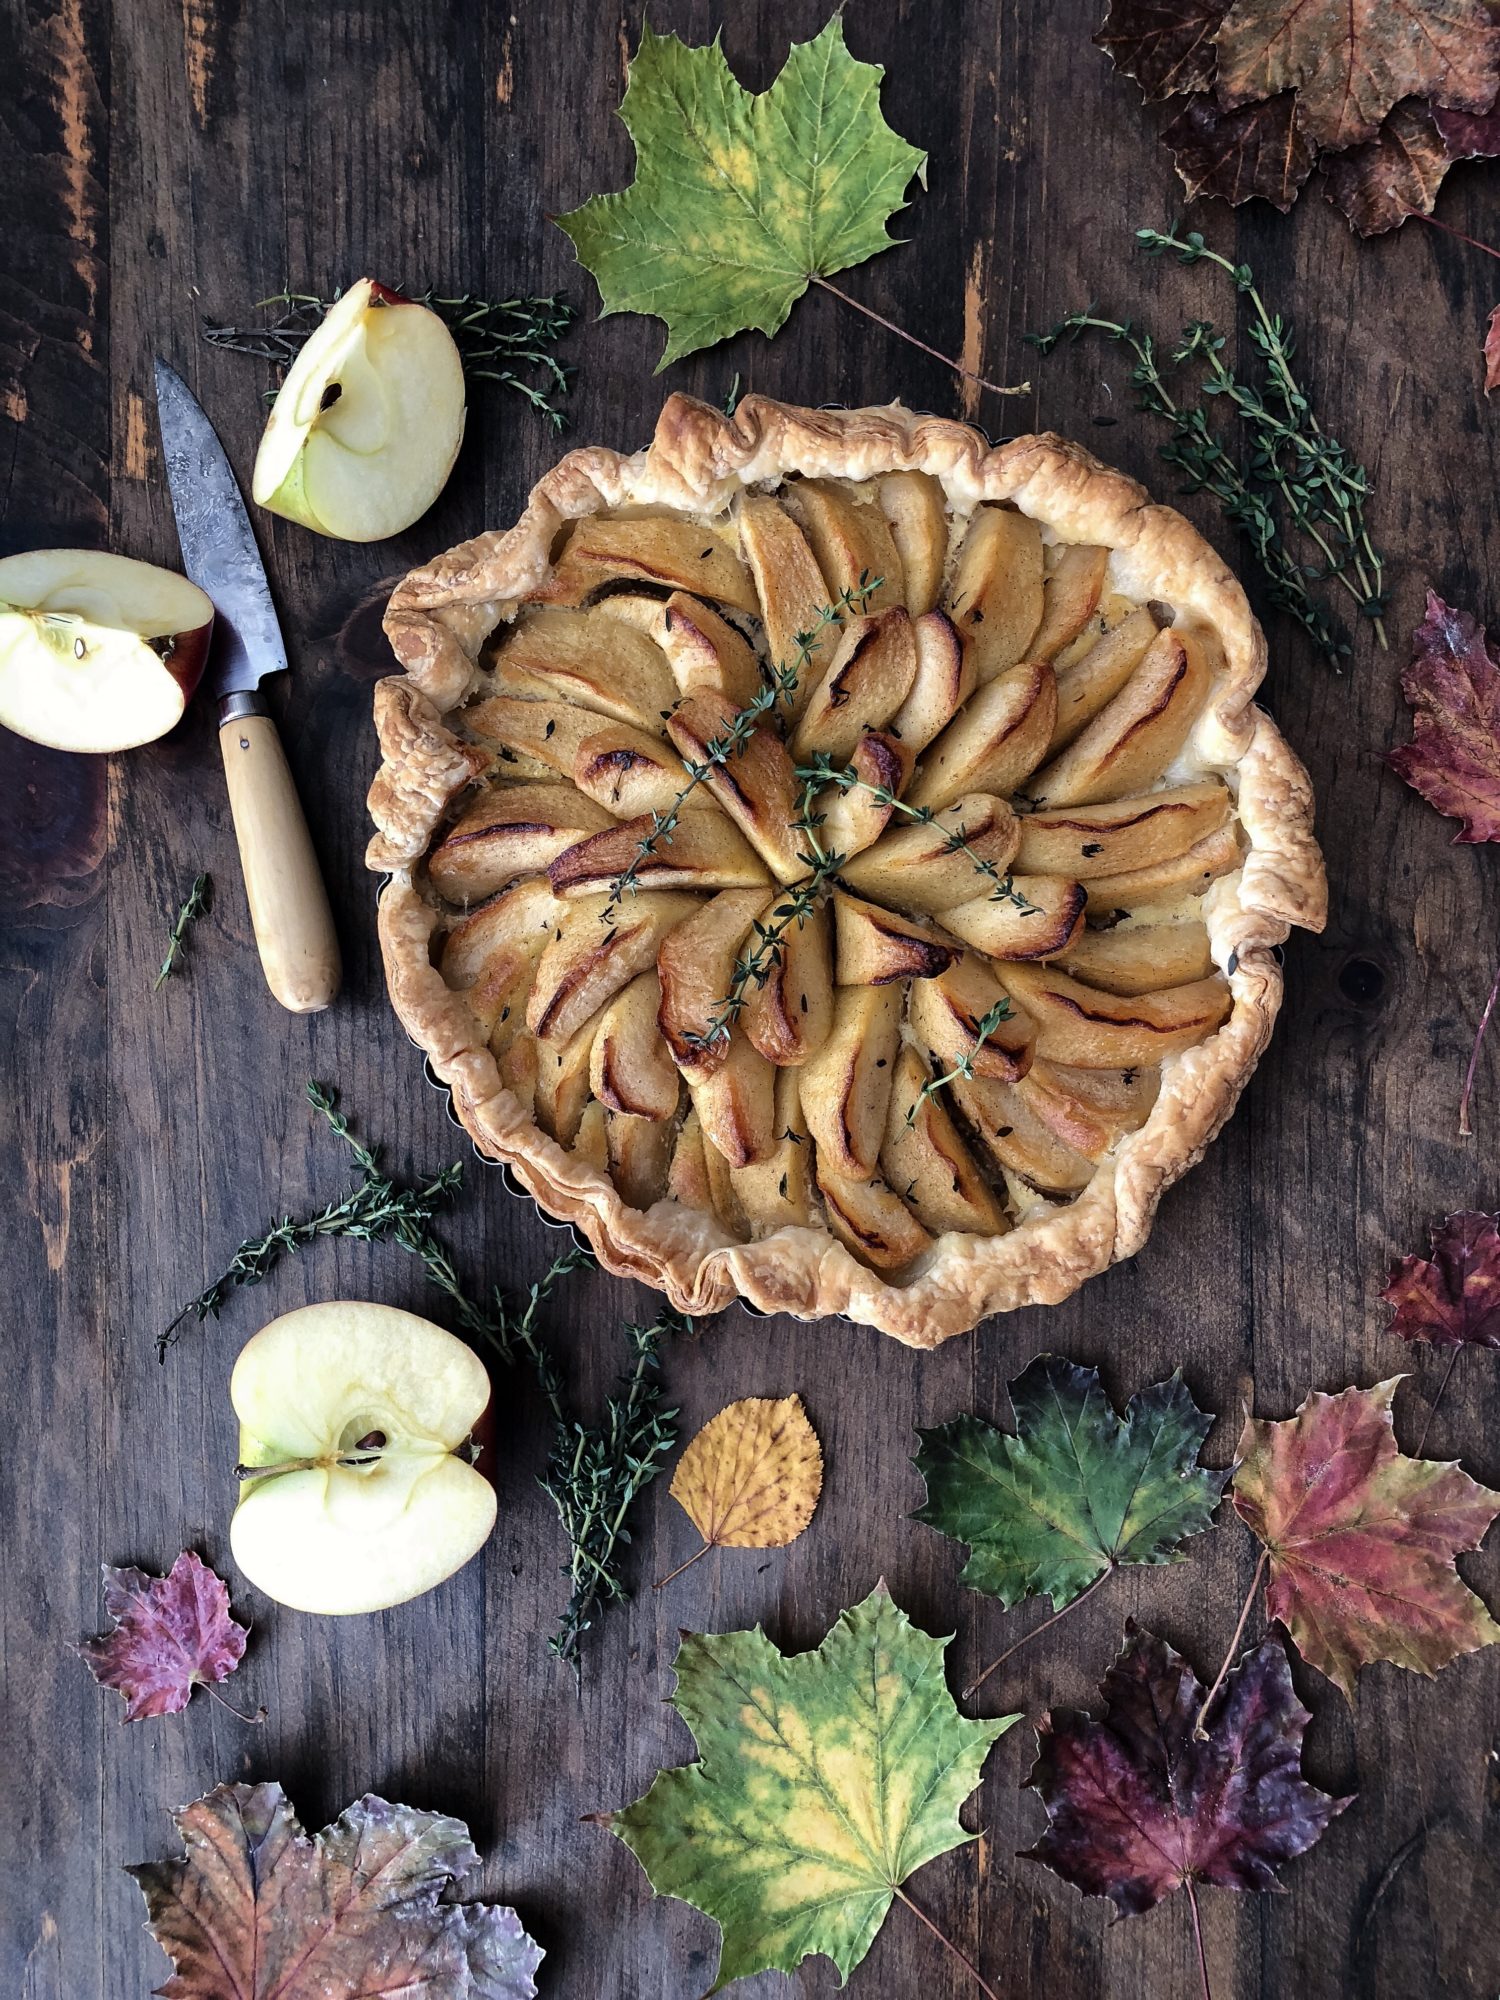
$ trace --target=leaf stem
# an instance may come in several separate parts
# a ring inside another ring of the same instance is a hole
[[[975,1679],[962,1690],[960,1698],[965,1700],[972,1699],[984,1682],[1015,1653],[1043,1632],[1056,1624],[1081,1604],[1114,1573],[1113,1565],[1102,1571],[1083,1591],[1026,1633],[987,1665]]]
[[[1450,224],[1440,221],[1435,216],[1410,209],[1409,214],[1437,229],[1492,257],[1500,258],[1500,251],[1493,247],[1469,235]]]
[[[1427,1415],[1413,1455],[1418,1458],[1422,1456],[1431,1423],[1446,1389],[1461,1350],[1461,1345],[1455,1345],[1451,1351],[1437,1390],[1428,1408]]]
[[[264,1724],[267,1718],[267,1710],[262,1704],[253,1715],[241,1710],[216,1691],[214,1685],[206,1679],[199,1679],[195,1684],[202,1686],[211,1699],[230,1714],[249,1726],[259,1726]]]
[[[1490,1020],[1500,997],[1500,963],[1497,963],[1496,973],[1475,1035],[1460,1101],[1458,1135],[1466,1138],[1474,1136],[1470,1119],[1470,1105],[1482,1046]]]
[[[1213,2000],[1209,1978],[1198,1903],[1192,1876],[1188,1875],[1184,1882],[1190,1908],[1202,1989],[1203,2000]]]
[[[702,1546],[684,1561],[653,1584],[653,1589],[658,1591],[674,1580],[717,1545],[711,1542],[705,1541]]]
[[[906,1893],[900,1886],[894,1886],[894,1894],[921,1922],[944,1947],[957,1958],[970,1974],[986,2000],[1000,2000],[995,1991],[983,1978],[974,1962]]]
[[[1032,386],[1029,380],[1017,385],[1003,386],[970,370],[957,360],[944,354],[877,311],[856,299],[818,274],[811,273],[811,281],[846,304],[938,361],[961,377],[1002,396],[1017,396],[1031,393]]]
[[[1263,1547],[1245,1600],[1223,1661],[1198,1713],[1193,1732],[1196,1740],[1207,1741],[1206,1717],[1228,1674],[1258,1592],[1269,1558],[1269,1550]]]

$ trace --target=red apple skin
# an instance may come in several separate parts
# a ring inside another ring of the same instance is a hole
[[[185,708],[195,692],[205,671],[214,627],[212,618],[207,624],[190,632],[175,634],[170,651],[163,659],[163,664],[176,680],[181,688]]]

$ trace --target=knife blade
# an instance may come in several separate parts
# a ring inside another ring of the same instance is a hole
[[[268,986],[281,1004],[293,1012],[317,1012],[331,1003],[339,987],[342,964],[328,900],[300,801],[260,685],[268,675],[286,670],[288,658],[263,564],[236,479],[211,423],[178,374],[159,359],[154,365],[166,477],[186,572],[214,601],[216,618],[206,681],[218,698],[220,745],[254,933]]]

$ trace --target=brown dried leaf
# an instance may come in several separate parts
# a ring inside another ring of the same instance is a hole
[[[1283,212],[1290,208],[1313,166],[1314,153],[1295,124],[1293,93],[1283,93],[1267,101],[1225,112],[1209,92],[1190,97],[1163,127],[1159,137],[1174,153],[1175,164],[1190,199],[1211,194],[1237,205],[1259,195]]]
[[[725,1407],[687,1445],[669,1488],[703,1538],[705,1549],[722,1546],[767,1549],[788,1545],[805,1530],[816,1508],[822,1485],[822,1450],[797,1394],[780,1399],[744,1398]]]
[[[1212,40],[1227,11],[1228,0],[1110,0],[1105,20],[1094,41],[1107,51],[1116,69],[1138,81],[1148,101],[1213,88],[1217,58]]]
[[[1487,396],[1500,386],[1500,304],[1490,314],[1482,350],[1486,364],[1484,389]]]
[[[1381,123],[1400,99],[1417,96],[1475,113],[1489,109],[1500,86],[1500,33],[1482,0],[1236,0],[1217,35],[1219,98],[1229,108],[1247,105],[1289,88],[1298,91],[1297,121],[1313,147],[1337,152],[1374,138]]]
[[[1453,158],[1428,106],[1414,101],[1398,105],[1383,123],[1375,139],[1322,162],[1328,197],[1345,215],[1358,235],[1369,237],[1397,228],[1412,213],[1431,214],[1439,188]]]

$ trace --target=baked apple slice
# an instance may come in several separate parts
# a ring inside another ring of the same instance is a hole
[[[838,889],[831,898],[834,915],[836,980],[839,986],[882,986],[895,982],[929,979],[946,970],[960,954],[960,946],[929,928]]]
[[[942,1073],[967,1063],[977,1075],[1011,1081],[1024,1075],[1031,1066],[1035,1029],[1023,1009],[1016,1005],[989,966],[973,954],[967,954],[941,975],[910,988],[909,1025],[918,1043],[931,1054]],[[981,1042],[978,1028],[1004,1002],[1010,1008]]]
[[[1038,809],[1048,809],[1125,797],[1148,788],[1182,748],[1208,694],[1212,675],[1202,648],[1191,637],[1169,627],[1157,634],[1133,677],[1059,756],[1037,773],[1027,790]]]
[[[945,496],[940,482],[931,475],[908,470],[886,474],[879,482],[879,500],[902,566],[906,608],[915,620],[932,611],[941,593],[948,549],[948,526]]]
[[[758,856],[722,812],[684,813],[670,834],[657,832],[657,818],[649,814],[588,836],[558,855],[548,867],[552,886],[559,896],[577,897],[608,890],[632,867],[632,881],[642,889],[672,889],[704,891],[769,885],[768,875]]]
[[[850,489],[834,480],[801,479],[786,489],[798,513],[825,584],[825,601],[834,602],[845,596],[853,597],[855,610],[874,613],[905,605],[905,586],[902,564],[890,526],[877,503],[856,498]]]
[[[976,683],[974,663],[946,612],[931,611],[913,620],[913,635],[916,647],[916,671],[910,691],[890,723],[891,730],[912,754],[919,753],[938,736],[972,694]]]
[[[1087,883],[1089,912],[1132,911],[1180,902],[1185,896],[1201,896],[1215,880],[1239,867],[1242,857],[1237,830],[1232,822],[1218,828],[1179,856],[1147,866],[1092,880]]]
[[[599,1015],[590,1058],[589,1084],[594,1097],[612,1111],[655,1123],[671,1118],[677,1112],[680,1089],[679,1076],[658,1021],[662,995],[658,976],[654,971],[643,973],[621,990]]]
[[[880,730],[895,716],[911,689],[916,671],[916,647],[910,617],[899,605],[873,615],[852,617],[845,625],[826,674],[814,690],[791,739],[794,760],[803,764],[822,753],[837,763],[847,762],[865,731]]]
[[[586,718],[590,732],[582,737],[573,751],[570,775],[578,789],[618,819],[630,819],[652,812],[664,815],[676,809],[685,812],[717,810],[716,801],[700,787],[682,797],[685,778],[679,753],[672,746],[626,724],[604,723],[596,715]]]
[[[752,579],[736,553],[715,531],[681,515],[644,515],[610,517],[588,516],[575,523],[548,580],[534,595],[535,602],[575,608],[604,586],[624,582],[684,590],[754,615],[760,611]]]
[[[705,1040],[732,989],[736,964],[746,946],[752,926],[767,909],[771,899],[764,890],[726,890],[696,907],[687,919],[661,941],[656,967],[661,987],[659,1025],[676,1066],[687,1076],[705,1076],[726,1061],[730,1042],[727,1034]]]
[[[1130,997],[1207,978],[1214,968],[1207,928],[1198,916],[1172,921],[1124,923],[1107,930],[1086,929],[1060,958],[1061,967],[1073,976],[1113,994]]]
[[[1066,649],[1055,664],[1058,694],[1057,713],[1048,753],[1055,756],[1125,687],[1159,634],[1158,621],[1147,608],[1133,608],[1074,663],[1063,666],[1071,649]]]
[[[434,888],[451,902],[474,902],[518,877],[540,871],[577,842],[614,825],[608,812],[567,785],[520,784],[492,787],[456,821],[429,856],[428,874]]]
[[[990,681],[973,696],[924,753],[908,798],[911,804],[938,811],[969,791],[1008,795],[1015,792],[1045,754],[1055,720],[1057,691],[1052,668],[1047,663],[1029,663]]]
[[[1030,647],[1042,621],[1044,606],[1044,552],[1038,523],[1011,508],[987,503],[975,511],[960,549],[948,595],[948,610],[964,642],[980,687],[1031,657]]]
[[[898,1055],[880,1166],[885,1179],[928,1229],[936,1234],[957,1230],[989,1236],[1003,1233],[1009,1225],[1003,1208],[984,1178],[938,1096],[924,1093],[931,1080],[931,1071],[916,1050],[907,1045]]]
[[[826,1161],[835,1173],[869,1175],[875,1169],[884,1132],[900,1036],[903,992],[900,986],[842,986],[836,990],[833,1024],[824,1045],[801,1068],[801,1105],[821,1163]]]
[[[777,1143],[775,1108],[777,1071],[752,1045],[737,1026],[719,1041],[722,1056],[710,1070],[695,1068],[685,1072],[685,1080],[709,1149],[716,1150],[731,1167],[744,1167],[769,1157]]]
[[[1088,1068],[1120,1069],[1155,1064],[1198,1044],[1222,1024],[1231,1009],[1228,984],[1217,975],[1169,989],[1126,997],[1110,995],[1052,968],[1008,964],[1001,973],[1006,987],[1036,1025],[1036,1056]]]
[[[576,1157],[606,1176],[609,1170],[609,1160],[607,1130],[607,1114],[604,1107],[596,1101],[590,1101],[586,1105],[570,1149]]]
[[[629,724],[607,723],[596,712],[565,701],[496,696],[477,701],[463,712],[464,725],[482,744],[495,746],[505,761],[518,757],[529,767],[539,767],[543,776],[555,774],[571,779],[582,746],[607,726],[613,739],[627,743],[648,756],[661,754],[664,748],[659,734],[655,738]]]
[[[604,922],[611,898],[602,895],[567,901],[553,940],[543,952],[527,1007],[527,1024],[534,1035],[549,1041],[566,1042],[633,978],[654,966],[662,941],[700,907],[697,897],[666,892],[643,892],[614,907],[611,923]]]
[[[1095,613],[1102,594],[1109,557],[1108,548],[1085,545],[1066,545],[1059,550],[1046,574],[1041,622],[1027,649],[1027,658],[1052,661],[1079,636]]]
[[[651,639],[628,624],[594,612],[543,610],[523,614],[492,658],[492,675],[497,694],[570,701],[614,720],[629,723],[649,733],[659,733],[665,716],[680,694],[665,654]]]
[[[943,911],[942,924],[967,944],[991,958],[1009,961],[1050,959],[1065,951],[1082,931],[1088,894],[1081,883],[1054,876],[1014,875],[1011,879],[1011,894],[1001,896],[992,891]]]
[[[823,623],[830,606],[830,593],[805,535],[783,506],[770,496],[745,494],[737,516],[742,553],[748,563],[758,591],[768,662],[773,670],[790,670],[800,658],[799,639],[811,634],[807,656],[789,700],[778,699],[778,709],[794,724],[825,670],[837,639],[837,625]]]
[[[807,838],[794,823],[800,813],[801,789],[785,746],[771,729],[757,725],[735,752],[713,766],[702,787],[738,827],[779,883],[790,883],[809,872],[804,853]],[[670,719],[667,732],[685,764],[698,765],[708,760],[712,744],[724,742],[735,721],[736,710],[724,696],[703,692],[684,699]]]
[[[606,1140],[609,1170],[625,1204],[642,1212],[666,1195],[670,1166],[677,1135],[675,1116],[657,1120],[611,1110],[606,1113]]]
[[[820,1149],[816,1160],[816,1178],[830,1228],[862,1262],[883,1273],[902,1269],[931,1246],[932,1238],[902,1201],[884,1182],[864,1174],[849,1176],[841,1175]]]
[[[897,811],[891,800],[901,795],[911,772],[913,759],[891,732],[871,731],[862,736],[845,768],[863,782],[850,785],[830,785],[818,795],[815,805],[823,820],[817,834],[824,853],[850,859],[878,842]],[[890,798],[884,799],[870,788],[877,787]]]
[[[1030,872],[1064,874],[1086,882],[1177,859],[1228,821],[1232,806],[1226,786],[1215,778],[1101,804],[1038,811],[1020,819],[1017,866]]]
[[[666,601],[625,593],[603,598],[593,616],[622,620],[642,631],[667,662],[677,695],[706,691],[727,697],[737,710],[748,705],[761,690],[762,680],[754,650],[741,633],[709,605],[683,591],[676,591]]]
[[[775,1087],[775,1148],[762,1160],[730,1171],[730,1183],[740,1210],[753,1237],[763,1237],[784,1226],[811,1227],[815,1220],[813,1201],[812,1149],[800,1103],[800,1077],[794,1068],[778,1070]]]
[[[960,1075],[951,1078],[947,1086],[959,1115],[984,1153],[1007,1174],[1044,1193],[1056,1195],[1079,1193],[1092,1180],[1096,1163],[1061,1140],[1037,1114],[1026,1093],[1026,1078],[1016,1083]]]
[[[590,1060],[597,1023],[592,1018],[566,1039],[542,1041],[538,1044],[534,1115],[543,1130],[565,1148],[573,1145],[586,1109],[591,1105]]]
[[[976,855],[1003,876],[1011,864],[1020,839],[1016,818],[1005,801],[988,793],[966,794],[925,822],[899,823],[872,848],[853,856],[839,872],[852,888],[877,901],[900,910],[940,916],[945,909],[971,900],[994,881],[976,866]]]
[[[1065,1145],[1096,1162],[1127,1133],[1140,1128],[1154,1103],[1160,1087],[1159,1071],[1153,1067],[1136,1070],[1090,1070],[1038,1060],[1021,1086],[1030,1109]]]
[[[705,1144],[696,1111],[690,1108],[676,1136],[668,1171],[667,1196],[687,1208],[714,1213],[713,1195],[708,1178]]]
[[[437,963],[447,986],[464,993],[495,1054],[501,1054],[525,1023],[525,1005],[539,963],[566,911],[542,875],[517,883],[455,924],[445,938]]]
[[[770,1062],[779,1067],[801,1066],[824,1043],[832,1025],[834,1002],[830,918],[826,905],[821,905],[800,923],[791,922],[781,935],[779,953],[763,985],[753,988],[741,1017],[746,1036]]]

